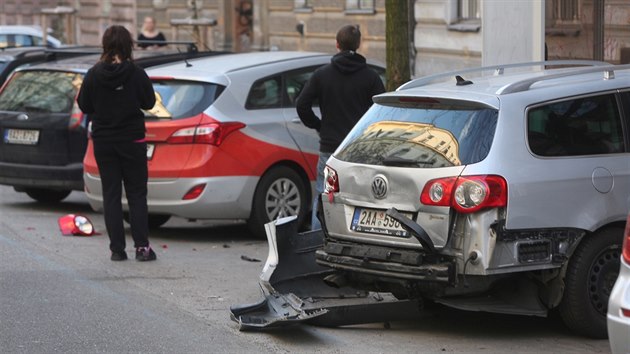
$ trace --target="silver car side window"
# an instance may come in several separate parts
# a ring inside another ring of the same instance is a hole
[[[528,110],[528,142],[531,150],[534,154],[547,157],[552,156],[574,156],[619,153],[625,151],[622,124],[616,99],[614,94],[602,95],[578,98],[552,103]]]

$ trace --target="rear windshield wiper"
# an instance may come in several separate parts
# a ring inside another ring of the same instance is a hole
[[[386,166],[409,167],[409,166],[418,167],[426,165],[432,165],[436,163],[436,159],[426,160],[422,160],[410,159],[394,156],[388,156],[382,160],[382,164]]]

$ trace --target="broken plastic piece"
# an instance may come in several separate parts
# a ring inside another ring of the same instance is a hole
[[[240,259],[241,258],[243,260],[251,262],[261,262],[261,260],[244,255],[241,255]]]
[[[398,300],[390,293],[376,293],[356,289],[337,281],[338,288],[329,286],[324,279],[333,280],[338,271],[316,264],[314,252],[323,246],[323,231],[319,230],[302,233],[297,232],[296,216],[279,219],[265,225],[269,244],[269,254],[260,277],[260,284],[264,297],[260,302],[253,304],[231,306],[231,319],[239,324],[240,330],[257,330],[282,327],[304,323],[326,326],[339,326],[418,318],[421,312],[421,300]]]
[[[58,219],[58,224],[63,235],[67,236],[71,235],[78,236],[91,236],[95,234],[95,231],[93,225],[89,219],[85,216],[72,214],[67,215],[63,216]]]

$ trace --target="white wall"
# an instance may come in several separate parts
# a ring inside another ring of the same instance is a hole
[[[523,62],[539,61],[544,59],[544,38],[545,34],[544,27],[544,9],[545,5],[543,0],[486,0],[481,3],[482,11],[482,65],[488,65]]]
[[[456,21],[456,8],[457,0],[415,0],[415,7],[416,26],[415,31],[415,46],[417,51],[415,67],[415,76],[418,77],[462,68],[479,66],[481,62],[482,39],[480,32],[463,32],[448,29],[448,25]]]

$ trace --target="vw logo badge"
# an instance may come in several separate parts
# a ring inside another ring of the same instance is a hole
[[[376,176],[373,181],[371,186],[373,195],[378,199],[384,199],[387,194],[387,190],[388,188],[386,179],[382,176]]]
[[[29,119],[29,116],[26,114],[22,113],[17,116],[17,120],[24,121]]]

